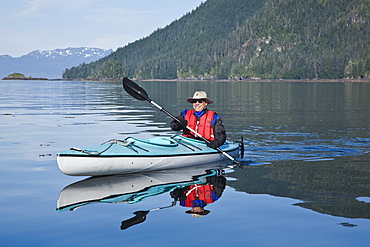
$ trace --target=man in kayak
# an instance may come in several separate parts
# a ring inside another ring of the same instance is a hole
[[[226,138],[226,132],[222,121],[219,115],[215,112],[207,109],[207,105],[213,103],[213,101],[207,97],[206,91],[196,91],[192,98],[188,98],[187,101],[193,105],[193,110],[186,109],[182,112],[180,116],[176,117],[179,121],[173,120],[170,125],[172,130],[176,131],[183,130],[183,136],[197,139],[201,139],[197,135],[186,128],[187,125],[209,141],[208,146],[212,148],[216,148],[220,146],[225,142]]]

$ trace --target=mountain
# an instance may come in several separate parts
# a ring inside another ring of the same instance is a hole
[[[33,77],[37,78],[41,77],[53,79],[57,78],[61,78],[65,69],[85,63],[90,63],[108,55],[114,51],[95,48],[80,47],[82,48],[72,48],[49,50],[36,50],[20,57],[15,58],[8,55],[0,55],[0,79],[12,73],[17,72]]]
[[[367,0],[312,0],[308,1],[292,0],[208,0],[191,12],[162,29],[157,30],[147,37],[129,44],[106,57],[89,64],[84,64],[66,70],[62,77],[67,78],[120,78],[126,76],[133,78],[154,79],[217,79],[238,78],[305,79],[319,78],[323,79],[358,78],[370,76],[370,6]]]

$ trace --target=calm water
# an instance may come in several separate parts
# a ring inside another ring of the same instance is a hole
[[[185,100],[196,90],[204,89],[216,103],[208,107],[222,115],[230,139],[236,140],[243,136],[245,144],[245,160],[251,162],[249,166],[225,170],[221,177],[213,167],[199,167],[180,170],[99,178],[69,177],[59,171],[56,161],[56,153],[73,146],[82,147],[101,143],[114,138],[122,139],[128,136],[147,138],[160,135],[167,136],[175,134],[169,127],[170,119],[147,102],[137,101],[125,93],[120,82],[90,82],[0,81],[0,185],[1,189],[0,210],[0,238],[5,246],[186,246],[190,244],[220,246],[367,246],[370,239],[370,84],[365,83],[289,82],[140,82],[154,101],[176,115],[183,109],[190,106]],[[160,209],[173,203],[170,192],[196,183],[203,184],[226,177],[226,186],[219,200],[206,206],[210,213],[198,219],[184,212],[189,210],[179,205]],[[121,231],[121,224],[134,217],[134,212],[157,209],[148,213],[145,221]]]

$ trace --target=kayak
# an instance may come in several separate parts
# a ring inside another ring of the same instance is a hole
[[[155,196],[173,191],[174,189],[196,184],[202,184],[206,183],[206,177],[215,176],[220,174],[225,163],[220,162],[203,165],[174,169],[127,174],[95,177],[91,177],[71,184],[67,186],[60,192],[57,204],[57,211],[72,211],[86,205],[98,203],[117,203],[124,202],[130,204],[138,203],[149,197]]]
[[[99,176],[150,171],[156,170],[171,169],[195,165],[211,163],[230,159],[223,153],[227,154],[234,158],[239,156],[239,143],[235,142],[225,142],[220,148],[224,153],[212,148],[208,147],[204,141],[184,137],[179,135],[169,137],[157,137],[149,139],[140,139],[129,137],[123,140],[111,140],[99,145],[82,148],[72,148],[68,150],[57,153],[57,160],[59,168],[64,174],[74,176]]]

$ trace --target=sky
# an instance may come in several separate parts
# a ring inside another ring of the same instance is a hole
[[[146,37],[159,28],[163,28],[175,20],[190,12],[207,0],[6,0],[1,2],[0,13],[0,55],[9,55],[13,57],[19,57],[35,50],[51,50],[72,47],[92,47],[115,50],[141,38]]]

